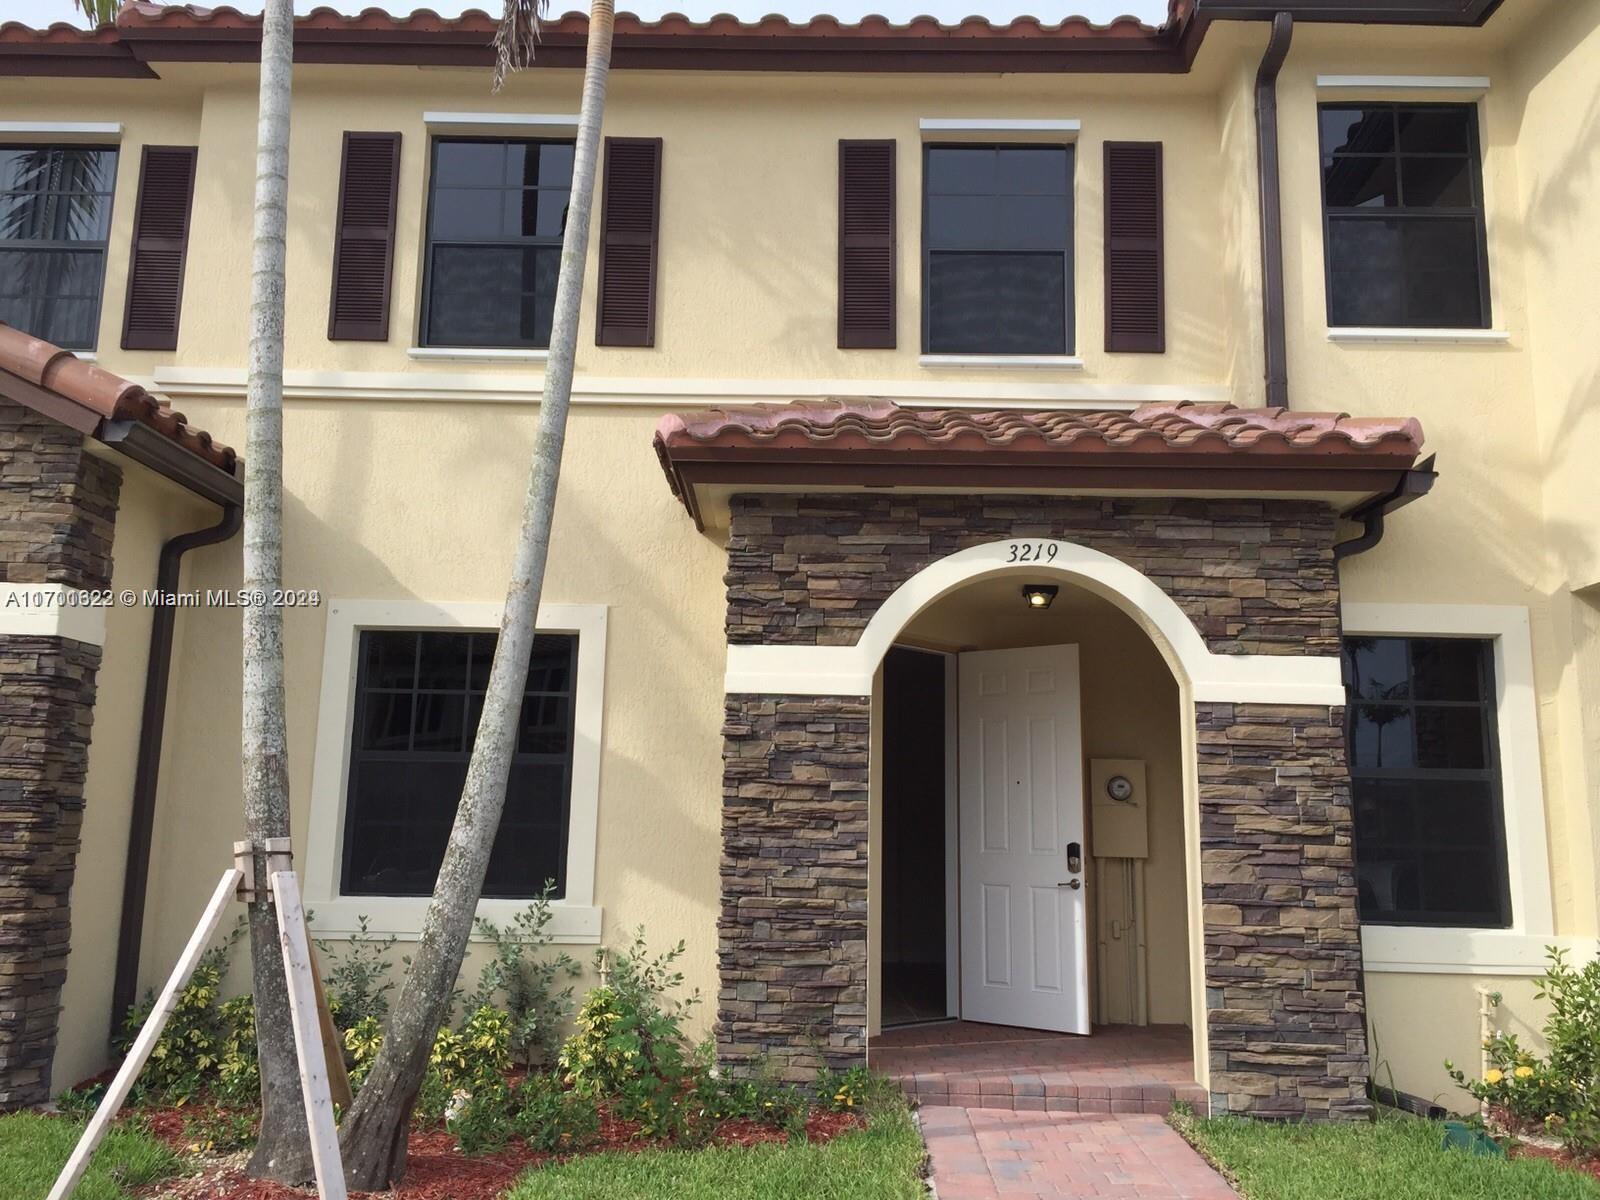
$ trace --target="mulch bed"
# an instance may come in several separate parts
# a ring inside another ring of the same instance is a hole
[[[1600,1182],[1600,1157],[1578,1157],[1568,1150],[1534,1145],[1520,1140],[1509,1147],[1507,1153],[1509,1158],[1542,1158],[1564,1168],[1589,1175]]]
[[[352,1200],[494,1200],[526,1169],[558,1160],[558,1156],[539,1153],[514,1140],[499,1152],[470,1157],[460,1153],[453,1135],[443,1130],[413,1130],[408,1139],[408,1163],[405,1178],[397,1188],[383,1193],[351,1193]],[[197,1174],[163,1182],[143,1191],[141,1195],[179,1200],[305,1200],[316,1195],[314,1188],[301,1189],[247,1178],[242,1171],[246,1155],[239,1154],[205,1164]],[[637,1124],[603,1115],[598,1143],[582,1152],[637,1151],[663,1145],[640,1138]],[[750,1146],[788,1141],[784,1133],[748,1120],[729,1120],[721,1126],[711,1143],[718,1146]],[[165,1109],[140,1112],[151,1133],[181,1152],[188,1152],[191,1140],[185,1128],[192,1111]],[[807,1139],[821,1144],[864,1123],[856,1113],[813,1112],[807,1120]]]

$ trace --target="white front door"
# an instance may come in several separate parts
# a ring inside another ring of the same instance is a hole
[[[959,816],[962,1019],[1088,1034],[1086,902],[1082,884],[1083,816],[1078,647],[1066,645],[960,654],[959,661]],[[1078,854],[1077,871],[1069,868],[1069,851]]]

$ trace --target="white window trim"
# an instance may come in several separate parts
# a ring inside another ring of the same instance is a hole
[[[1066,141],[1075,140],[1081,131],[1081,121],[1077,119],[942,118],[925,118],[919,118],[919,130],[923,138],[928,140],[973,138],[991,135],[1004,137],[1029,136],[1047,136]]]
[[[1342,612],[1345,635],[1492,638],[1496,718],[1512,924],[1508,929],[1479,929],[1420,926],[1364,925],[1361,930],[1365,968],[1378,972],[1473,974],[1537,974],[1543,967],[1544,947],[1555,940],[1534,673],[1528,610],[1522,606],[1426,604],[1344,603]]]
[[[60,122],[38,121],[0,121],[0,137],[11,137],[46,138],[60,142],[120,140],[125,129],[120,122]]]
[[[57,583],[24,583],[0,582],[0,636],[55,637],[72,640],[98,647],[104,647],[106,633],[106,608],[99,603],[104,593]]]
[[[548,360],[548,349],[529,348],[455,347],[408,347],[407,354],[410,359],[421,361],[454,361],[477,362],[542,363]]]
[[[1332,342],[1504,344],[1510,341],[1510,331],[1495,329],[1377,327],[1328,327],[1327,338]]]
[[[1319,74],[1316,78],[1316,88],[1320,91],[1344,92],[1351,91],[1413,92],[1426,94],[1437,92],[1470,93],[1480,95],[1487,92],[1492,84],[1489,76],[1413,75],[1355,75]]]
[[[1085,361],[1077,355],[1013,355],[991,354],[924,354],[919,357],[919,366],[924,368],[991,369],[1013,369],[1036,370],[1043,369],[1082,370]]]
[[[412,940],[419,935],[429,898],[344,896],[338,892],[360,631],[372,628],[497,630],[503,607],[494,602],[334,599],[328,608],[305,864],[305,901],[318,934],[336,937],[356,932],[359,917],[366,916],[372,933]],[[602,910],[595,902],[594,891],[602,736],[604,675],[608,609],[603,605],[541,604],[537,624],[541,632],[576,633],[579,639],[574,702],[574,733],[565,895],[553,904],[550,931],[556,943],[599,944]],[[503,924],[528,906],[527,900],[484,899],[476,915]]]
[[[422,117],[431,134],[447,134],[451,132],[478,133],[549,135],[575,135],[579,124],[579,114],[425,111]]]

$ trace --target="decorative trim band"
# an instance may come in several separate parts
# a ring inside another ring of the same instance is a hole
[[[1016,544],[1008,539],[972,547],[932,563],[903,583],[876,612],[854,646],[729,645],[724,689],[728,694],[870,695],[877,666],[902,628],[933,601],[967,583],[1003,573],[1025,574],[1031,578],[1060,576],[1116,604],[1144,627],[1194,701],[1339,706],[1346,700],[1337,656],[1227,655],[1212,653],[1190,619],[1166,592],[1133,567],[1102,552],[1071,542],[1027,539],[1042,552],[1025,564],[1012,562]]]
[[[0,136],[30,136],[47,137],[59,140],[90,140],[119,139],[123,136],[124,126],[119,122],[0,121]]]
[[[0,582],[0,636],[56,637],[96,646],[104,646],[106,634],[106,605],[98,602],[109,599],[104,591],[91,591],[62,584],[42,583],[36,584]]]
[[[582,405],[639,406],[660,409],[706,404],[773,403],[822,398],[889,398],[904,404],[962,408],[1131,409],[1141,404],[1178,401],[1223,402],[1230,398],[1228,387],[1210,384],[1119,384],[1115,383],[853,379],[675,379],[590,376],[575,381],[573,403]],[[284,372],[284,399],[407,402],[537,403],[543,384],[543,374],[505,371],[442,372],[430,370],[390,372],[291,370]],[[244,368],[157,366],[145,382],[153,390],[177,400],[193,397],[244,400],[246,375]]]
[[[1066,134],[1075,135],[1081,131],[1081,120],[1075,119],[938,118],[920,118],[918,128],[925,138],[944,135],[965,136],[988,134]]]
[[[1040,369],[1083,370],[1085,361],[1080,357],[1068,355],[982,355],[926,354],[919,357],[919,366],[926,368],[993,369]]]

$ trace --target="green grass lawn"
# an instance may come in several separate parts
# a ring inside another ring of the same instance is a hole
[[[31,1113],[17,1113],[0,1118],[0,1196],[8,1200],[44,1200],[81,1134],[83,1123]],[[134,1189],[176,1172],[180,1161],[159,1142],[133,1129],[114,1128],[97,1150],[89,1170],[74,1195],[74,1200],[125,1200]]]
[[[1246,1200],[1535,1200],[1600,1200],[1600,1182],[1541,1161],[1475,1157],[1461,1151],[1441,1151],[1442,1124],[1412,1118],[1388,1115],[1373,1123],[1283,1125],[1227,1117],[1204,1120],[1177,1118],[1174,1123],[1203,1154],[1230,1176]]]
[[[867,1129],[846,1134],[824,1145],[769,1145],[750,1148],[714,1148],[696,1151],[662,1150],[608,1153],[528,1172],[506,1193],[505,1200],[783,1200],[919,1200],[924,1195],[920,1171],[925,1151],[920,1136],[904,1108],[896,1107],[874,1117]]]

